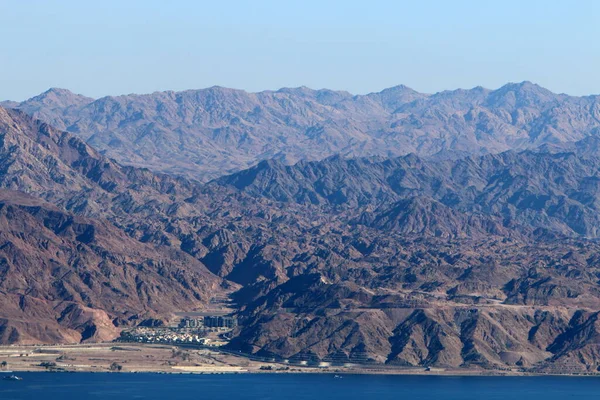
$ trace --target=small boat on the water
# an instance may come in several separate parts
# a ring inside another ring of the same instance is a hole
[[[23,380],[23,378],[16,375],[8,375],[3,378],[4,380],[15,381],[19,381]]]
[[[337,379],[341,379],[344,378],[340,375],[334,375],[334,378]]]

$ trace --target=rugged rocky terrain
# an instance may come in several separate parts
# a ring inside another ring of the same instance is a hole
[[[0,341],[5,343],[74,342],[89,340],[109,340],[118,335],[115,325],[141,323],[147,318],[174,310],[191,309],[206,304],[211,293],[217,289],[219,281],[208,272],[202,264],[184,253],[173,249],[162,249],[134,240],[108,222],[73,216],[49,204],[16,191],[0,190],[0,293],[2,307],[0,321]]]
[[[364,96],[328,90],[312,90],[305,87],[253,93],[218,87],[180,92],[161,92],[145,95],[110,96],[95,100],[60,89],[53,89],[19,104],[7,103],[60,129],[74,133],[102,152],[123,164],[147,167],[156,171],[180,174],[203,181],[249,167],[261,160],[276,159],[288,163],[304,160],[319,160],[335,154],[351,157],[376,155],[390,157],[414,153],[418,155],[454,158],[470,154],[496,153],[508,150],[537,147],[543,144],[576,141],[595,133],[600,125],[600,103],[597,96],[575,97],[553,93],[528,81],[516,84],[508,84],[496,90],[480,88],[439,92],[432,95],[419,93],[402,85]]]
[[[432,233],[438,236],[477,237],[487,233],[507,235],[510,229],[523,234],[539,230],[573,236],[598,237],[598,174],[600,159],[591,149],[597,148],[598,139],[594,137],[574,144],[575,151],[552,152],[526,151],[464,158],[459,160],[425,161],[413,155],[387,160],[331,158],[320,162],[301,162],[293,166],[287,166],[275,161],[262,162],[246,171],[218,179],[215,184],[230,186],[256,197],[262,197],[277,201],[319,206],[339,212],[359,213],[352,223],[372,226],[385,230],[394,229],[403,233]],[[579,152],[577,148],[586,149],[588,153]]]
[[[0,109],[0,245],[0,295],[4,296],[0,333],[2,342],[72,342],[110,338],[119,327],[141,323],[148,318],[168,318],[171,312],[203,307],[211,296],[229,294],[236,303],[241,324],[230,347],[248,352],[291,359],[373,362],[401,365],[464,366],[488,368],[518,367],[550,371],[593,371],[599,367],[596,325],[600,308],[598,220],[600,161],[595,126],[596,98],[572,98],[553,94],[533,85],[522,83],[491,92],[483,89],[424,96],[404,88],[365,97],[301,90],[309,100],[321,103],[329,116],[345,97],[349,103],[375,98],[389,113],[409,104],[435,110],[432,98],[446,99],[440,109],[464,107],[479,92],[479,105],[504,104],[513,121],[528,120],[513,131],[494,131],[495,143],[502,137],[503,146],[468,148],[478,154],[460,156],[460,147],[447,147],[453,157],[424,158],[414,154],[393,157],[331,157],[288,165],[280,159],[267,159],[249,168],[205,183],[121,164],[106,157],[79,138],[26,115],[46,111],[46,119],[62,116],[100,102],[52,90],[54,109],[43,104],[47,94],[18,110]],[[558,116],[542,128],[540,117],[568,112],[572,113],[568,126]],[[268,96],[296,96],[299,90],[283,91]],[[544,99],[544,111],[531,111]],[[78,133],[93,144],[93,135]],[[230,105],[240,111],[244,102]],[[206,123],[217,117],[201,116]],[[68,111],[64,105],[79,102]],[[327,156],[332,148],[313,158]],[[268,94],[243,95],[258,98]]]
[[[0,192],[0,294],[3,298],[0,319],[0,339],[4,342],[53,342],[106,339],[117,334],[116,325],[141,323],[144,319],[182,309],[191,309],[205,305],[220,285],[220,279],[211,274],[202,263],[178,249],[137,240],[105,219],[123,211],[116,208],[114,214],[109,210],[115,203],[125,207],[141,207],[147,212],[150,206],[137,205],[133,196],[155,202],[170,189],[169,184],[152,175],[146,182],[143,177],[144,171],[133,172],[122,168],[99,155],[80,140],[58,131],[19,112],[0,109],[0,130],[1,186],[7,189]],[[114,199],[124,195],[121,187],[134,185],[130,176],[137,176],[135,185],[147,188],[143,190],[128,189],[129,199]],[[75,216],[73,212],[85,214],[90,217]],[[54,201],[55,206],[38,198]]]

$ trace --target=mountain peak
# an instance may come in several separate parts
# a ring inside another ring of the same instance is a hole
[[[403,84],[399,84],[382,90],[378,93],[389,92],[403,92],[418,93],[413,89]]]
[[[504,85],[494,92],[507,92],[514,91],[512,92],[532,93],[536,93],[546,95],[556,95],[556,94],[545,88],[537,84],[530,81],[516,82],[518,83],[510,82]]]
[[[76,94],[67,89],[52,87],[41,94],[27,100],[22,103],[29,104],[36,104],[45,106],[58,107],[62,108],[71,106],[73,105],[80,106],[91,103],[95,99],[78,94]]]
[[[420,93],[404,85],[397,85],[383,90],[379,92],[367,94],[366,96],[378,99],[385,108],[389,111],[394,111],[404,104],[409,103],[415,100],[427,97],[428,95]]]
[[[546,89],[535,83],[526,80],[521,82],[510,82],[504,85],[497,90],[503,90],[507,91],[511,90],[534,91],[538,91],[551,92]]]
[[[58,95],[75,95],[72,91],[68,90],[69,89],[54,87],[52,87],[50,88],[41,94],[44,95],[49,95],[53,94]]]
[[[316,90],[315,90],[303,85],[304,86],[294,87],[283,87],[276,91],[278,93],[283,93],[295,95],[310,96],[310,97],[314,96]]]
[[[509,108],[526,106],[538,106],[547,103],[556,101],[558,95],[536,84],[529,81],[525,81],[518,83],[508,83],[498,89],[491,92],[488,98],[488,105],[500,107],[509,107]]]

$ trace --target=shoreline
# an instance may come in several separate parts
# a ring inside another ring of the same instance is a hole
[[[89,371],[75,370],[57,371],[26,369],[22,370],[0,371],[0,377],[4,374],[27,374],[31,373],[54,374],[97,374],[134,375],[138,374],[153,375],[262,375],[323,375],[352,376],[369,375],[392,376],[431,377],[446,377],[450,378],[454,377],[491,378],[532,378],[553,377],[576,378],[600,378],[600,374],[566,374],[522,373],[518,374],[514,373],[501,374],[493,373],[462,373],[455,371],[447,373],[427,373],[390,371],[386,372],[376,372],[356,370],[346,371],[318,371],[314,370],[306,371],[242,371],[216,372],[218,371],[206,372],[176,371],[121,371],[117,372],[109,371]]]
[[[553,376],[576,377],[600,377],[600,373],[574,372],[565,373],[547,372],[535,372],[516,370],[499,370],[421,367],[391,367],[374,365],[370,366],[353,364],[324,366],[320,367],[257,361],[241,356],[221,352],[217,349],[190,349],[173,345],[161,345],[126,343],[98,343],[94,344],[60,345],[22,345],[0,346],[0,362],[7,362],[6,371],[0,370],[0,374],[36,372],[61,373],[120,373],[131,374],[142,373],[165,374],[312,374],[347,375],[387,375],[467,377],[471,376],[492,377],[534,377]]]

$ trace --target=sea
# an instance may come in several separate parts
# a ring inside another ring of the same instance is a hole
[[[36,373],[19,373],[23,381],[0,381],[0,400],[25,399],[63,400],[76,399],[154,399],[158,400],[197,399],[225,400],[248,399],[275,400],[313,399],[368,400],[406,399],[415,400],[538,400],[593,399],[600,398],[600,377],[467,377],[388,375],[342,375],[337,377],[329,374],[227,374],[213,375],[126,373]]]

